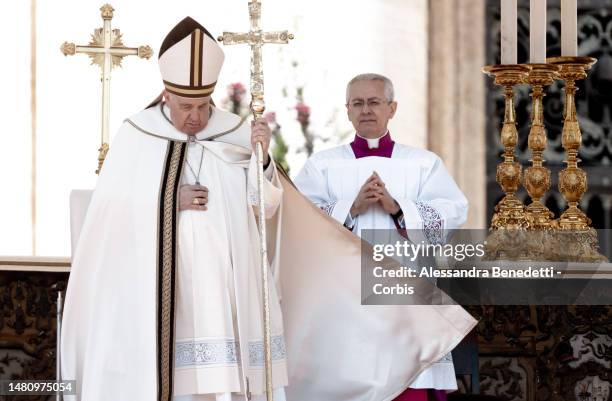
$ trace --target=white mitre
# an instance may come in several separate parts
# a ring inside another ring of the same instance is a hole
[[[164,40],[159,51],[159,67],[166,90],[171,93],[183,97],[200,98],[208,96],[213,93],[225,56],[220,46],[210,33],[200,24],[190,17],[186,17],[171,30]]]
[[[210,96],[213,92],[224,60],[224,53],[211,34],[201,24],[187,16],[168,33],[159,50],[159,66],[165,88],[169,92],[180,97],[203,98]],[[240,116],[213,107],[206,127],[195,135],[196,140],[212,140],[219,138],[219,142],[237,145],[250,150],[250,128]],[[186,141],[188,136],[174,127],[169,111],[162,101],[163,92],[144,110],[124,121],[143,133],[176,141]]]

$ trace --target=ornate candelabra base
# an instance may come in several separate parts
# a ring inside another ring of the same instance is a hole
[[[593,263],[608,262],[607,258],[599,253],[599,248],[597,232],[592,228],[582,231],[558,230],[553,228],[541,230],[493,230],[488,237],[483,260],[543,261],[558,262],[572,262]]]
[[[558,225],[554,218],[554,214],[546,206],[542,204],[540,200],[536,200],[529,204],[526,208],[526,213],[529,226],[530,229],[534,230],[557,229]]]
[[[492,229],[489,233],[486,240],[484,260],[530,260],[526,246],[524,245],[527,243],[526,236],[529,231],[520,229]]]
[[[512,230],[525,229],[528,227],[528,221],[525,212],[525,208],[522,202],[512,193],[507,195],[496,205],[494,214],[492,218],[491,225],[491,230],[506,229]]]
[[[577,231],[562,229],[552,233],[552,241],[547,247],[547,253],[544,260],[581,262],[592,263],[608,262],[607,258],[599,252],[599,244],[597,231],[591,227],[585,230]]]

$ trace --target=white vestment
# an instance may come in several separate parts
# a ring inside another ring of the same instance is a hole
[[[181,185],[194,185],[198,176],[200,184],[209,188],[207,211],[186,210],[179,213],[177,298],[175,379],[174,392],[175,396],[198,394],[218,394],[217,400],[229,399],[229,394],[242,392],[242,380],[239,363],[239,339],[237,323],[233,269],[242,267],[233,265],[231,245],[232,232],[229,222],[228,213],[239,213],[248,199],[237,191],[229,193],[214,189],[223,188],[221,180],[233,183],[231,187],[244,185],[244,167],[238,164],[231,167],[209,147],[211,143],[197,142],[188,144],[186,158],[187,168],[183,169]],[[248,342],[249,362],[253,367],[249,380],[263,380],[261,369],[264,363],[263,356],[262,327],[259,319],[249,319],[249,333],[253,333]],[[271,304],[274,327],[272,333],[273,361],[276,365],[277,374],[286,375],[279,370],[285,359],[285,346],[282,330],[282,321],[276,288],[271,286]],[[248,292],[252,298],[248,300],[250,316],[261,316],[260,287],[255,275],[248,275]],[[272,193],[277,189],[270,185],[266,205],[267,216],[272,217],[281,201],[281,194]],[[251,201],[255,201],[255,185],[252,179],[250,183]],[[267,171],[267,178],[271,178],[274,167],[272,162]],[[249,167],[251,177],[256,174],[254,162]],[[250,257],[258,261],[257,252],[250,252]],[[278,177],[273,179],[278,185]]]
[[[73,260],[64,313],[62,367],[64,378],[78,379],[78,399],[83,401],[114,400],[146,401],[158,399],[160,392],[177,397],[209,393],[219,400],[231,399],[231,393],[262,394],[264,387],[259,241],[253,205],[257,200],[255,160],[250,149],[250,128],[234,115],[215,108],[207,127],[195,136],[200,142],[186,143],[187,136],[174,128],[157,106],[133,116],[123,124],[113,143],[92,198]],[[270,291],[273,372],[274,386],[281,401],[287,380],[282,319],[276,288],[273,284]],[[200,182],[209,188],[208,211],[177,210],[178,187],[196,182],[188,163],[197,172],[203,155]],[[267,218],[275,216],[282,199],[282,188],[273,162],[268,169],[265,192]],[[204,141],[208,137],[234,129],[216,141]]]
[[[295,179],[295,183],[302,193],[341,224],[346,222],[351,207],[361,187],[374,171],[380,176],[390,194],[398,203],[403,211],[405,227],[412,241],[417,242],[424,241],[437,242],[441,240],[445,230],[455,229],[465,222],[468,208],[467,200],[448,173],[439,157],[428,151],[395,143],[391,158],[375,156],[356,158],[350,145],[344,145],[320,152],[312,156]],[[450,352],[426,370],[408,385],[412,388],[429,388],[449,390],[457,390],[457,385]],[[382,229],[391,230],[389,234],[393,236],[396,229],[396,224],[391,216],[383,210],[379,204],[375,204],[365,212],[354,219],[353,232],[359,235],[363,229]],[[381,233],[376,233],[379,243]]]

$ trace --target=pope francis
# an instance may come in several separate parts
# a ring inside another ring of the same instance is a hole
[[[142,400],[167,399],[172,394],[175,400],[231,400],[232,394],[246,391],[261,395],[263,379],[263,349],[257,229],[253,207],[257,199],[255,161],[251,154],[251,143],[262,141],[267,165],[265,191],[267,217],[273,217],[281,201],[282,192],[276,171],[267,154],[270,132],[265,121],[254,121],[250,126],[237,116],[215,108],[210,101],[224,58],[222,50],[208,31],[193,19],[187,17],[168,34],[159,51],[159,64],[165,88],[162,99],[124,122],[114,141],[96,187],[75,255],[67,296],[64,321],[63,376],[76,378],[81,400]],[[284,400],[283,387],[286,383],[285,350],[280,309],[276,292],[272,287],[271,295],[273,377],[277,400]]]
[[[64,312],[61,351],[62,379],[76,381],[77,395],[64,398],[71,401],[208,401],[261,400],[265,399],[261,285],[256,214],[256,164],[252,151],[254,142],[261,142],[266,154],[264,179],[270,271],[276,285],[270,287],[272,375],[275,401],[389,401],[412,379],[455,346],[476,323],[459,305],[422,306],[418,309],[399,306],[364,307],[360,303],[360,240],[304,198],[267,156],[270,130],[261,119],[248,124],[240,117],[214,107],[210,99],[225,56],[209,31],[193,19],[187,17],[168,33],[159,51],[159,65],[165,89],[161,98],[146,109],[125,120],[113,142],[95,188],[74,253]],[[381,351],[368,342],[373,337],[390,345]],[[403,345],[390,354],[393,344]]]

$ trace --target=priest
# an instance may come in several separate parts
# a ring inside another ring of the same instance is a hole
[[[296,185],[305,196],[339,223],[359,236],[364,229],[396,230],[413,242],[437,243],[443,240],[445,231],[459,227],[466,220],[468,207],[466,199],[445,168],[440,158],[431,152],[397,143],[393,140],[387,126],[397,109],[392,82],[386,77],[376,74],[363,74],[355,77],[347,84],[346,99],[347,114],[356,131],[355,137],[351,143],[320,152],[312,156],[295,179]],[[426,401],[434,396],[439,401],[445,400],[446,392],[457,389],[451,354],[448,353],[412,381],[404,383],[405,391],[397,397],[395,401]]]
[[[257,197],[256,161],[251,151],[257,141],[262,143],[265,157],[265,206],[267,218],[275,217],[282,199],[282,190],[277,170],[267,154],[271,133],[264,118],[249,123],[237,116],[214,107],[210,100],[225,56],[213,37],[199,22],[187,17],[168,33],[159,50],[159,65],[165,88],[163,96],[145,110],[125,120],[114,140],[96,186],[73,258],[63,321],[62,367],[63,379],[77,379],[77,400],[88,401],[195,401],[264,400],[264,368],[262,306],[258,231],[255,218]],[[284,387],[287,383],[285,344],[280,306],[276,290],[273,285],[270,290],[274,400],[284,401]]]

